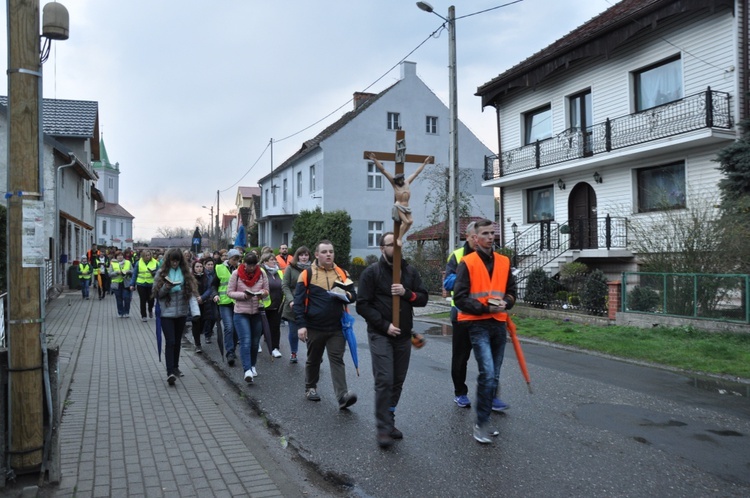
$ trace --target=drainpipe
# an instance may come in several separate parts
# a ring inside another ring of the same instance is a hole
[[[54,242],[55,240],[54,248],[55,254],[53,255],[54,259],[53,261],[54,275],[58,276],[60,253],[60,235],[59,231],[60,225],[59,194],[59,190],[61,174],[61,170],[75,165],[77,160],[74,154],[70,152],[69,156],[71,160],[70,163],[61,165],[56,168],[55,189],[55,200],[54,204],[55,208],[55,225]]]

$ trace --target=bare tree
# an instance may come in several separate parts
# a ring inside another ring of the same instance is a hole
[[[174,227],[158,227],[156,230],[156,236],[163,238],[176,238],[191,237],[194,230],[194,228]]]

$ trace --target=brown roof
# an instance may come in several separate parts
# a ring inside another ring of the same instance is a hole
[[[407,241],[428,241],[446,239],[448,235],[447,221],[444,221],[407,235]],[[466,231],[466,227],[469,223],[484,219],[483,217],[462,217],[459,221],[460,240],[465,240],[464,235]],[[499,239],[500,235],[500,227],[495,221],[493,224],[496,235],[495,239]]]
[[[106,203],[105,206],[100,208],[96,210],[96,215],[103,215],[134,219],[134,216],[130,214],[127,210],[120,205],[115,203]]]
[[[237,188],[239,189],[240,195],[244,198],[250,198],[254,196],[261,196],[261,191],[260,187],[241,186]]]
[[[505,94],[517,87],[534,87],[558,69],[566,68],[582,59],[598,56],[608,57],[611,52],[643,30],[649,30],[664,18],[691,11],[716,8],[722,6],[731,8],[734,4],[733,0],[623,0],[602,13],[490,81],[477,88],[476,96],[482,96],[482,106],[490,105]]]

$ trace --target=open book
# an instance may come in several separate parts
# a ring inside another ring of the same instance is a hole
[[[340,287],[334,286],[330,291],[329,289],[328,294],[347,303],[351,302],[350,301],[345,291]]]
[[[252,291],[249,289],[245,289],[244,293],[245,292],[248,295],[254,296],[258,296],[258,297],[262,296],[262,291]]]
[[[179,285],[183,282],[177,281],[173,281],[169,278],[167,277],[166,276],[164,280],[168,283],[174,286]]]
[[[333,285],[340,288],[344,288],[344,289],[350,286],[354,283],[351,279],[347,278],[346,281],[344,281],[336,280]]]
[[[488,300],[488,304],[491,305],[503,307],[507,305],[508,304],[504,301],[499,299],[497,299],[492,298]]]

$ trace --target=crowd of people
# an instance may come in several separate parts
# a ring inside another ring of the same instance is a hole
[[[287,244],[280,247],[277,255],[271,247],[246,251],[241,247],[199,255],[173,248],[163,253],[145,249],[135,255],[132,250],[99,250],[96,245],[79,260],[78,272],[83,300],[88,298],[91,285],[98,289],[99,300],[114,294],[118,318],[129,318],[132,293],[138,292],[142,322],[159,317],[163,336],[167,385],[174,386],[183,373],[179,369],[182,336],[191,329],[196,353],[202,353],[203,343],[211,344],[215,329],[222,334],[226,363],[234,368],[238,353],[246,383],[253,384],[258,376],[257,361],[265,328],[270,331],[271,355],[281,359],[281,323],[288,323],[289,363],[297,364],[301,341],[306,347],[304,398],[313,402],[322,400],[318,388],[324,353],[328,358],[334,395],[340,410],[347,410],[359,400],[357,394],[348,388],[344,358],[347,344],[344,330],[350,302],[366,321],[375,391],[376,442],[385,449],[404,436],[395,425],[395,414],[410,364],[411,349],[425,343],[413,329],[414,308],[426,306],[429,296],[418,271],[402,258],[399,281],[394,281],[394,247],[399,243],[396,235],[388,231],[379,240],[380,260],[365,269],[356,287],[347,271],[335,264],[335,248],[330,240],[320,240],[312,251],[303,245],[289,255]],[[476,415],[473,437],[482,444],[490,443],[499,432],[490,425],[490,413],[510,408],[499,396],[499,379],[505,347],[507,312],[515,304],[516,286],[508,258],[493,252],[494,226],[490,220],[480,220],[466,227],[466,244],[449,256],[443,286],[452,293],[453,352],[451,366],[455,404],[461,408],[471,407],[466,380],[467,363],[473,350],[479,371],[475,405]],[[399,312],[394,318],[395,300],[398,304]]]

